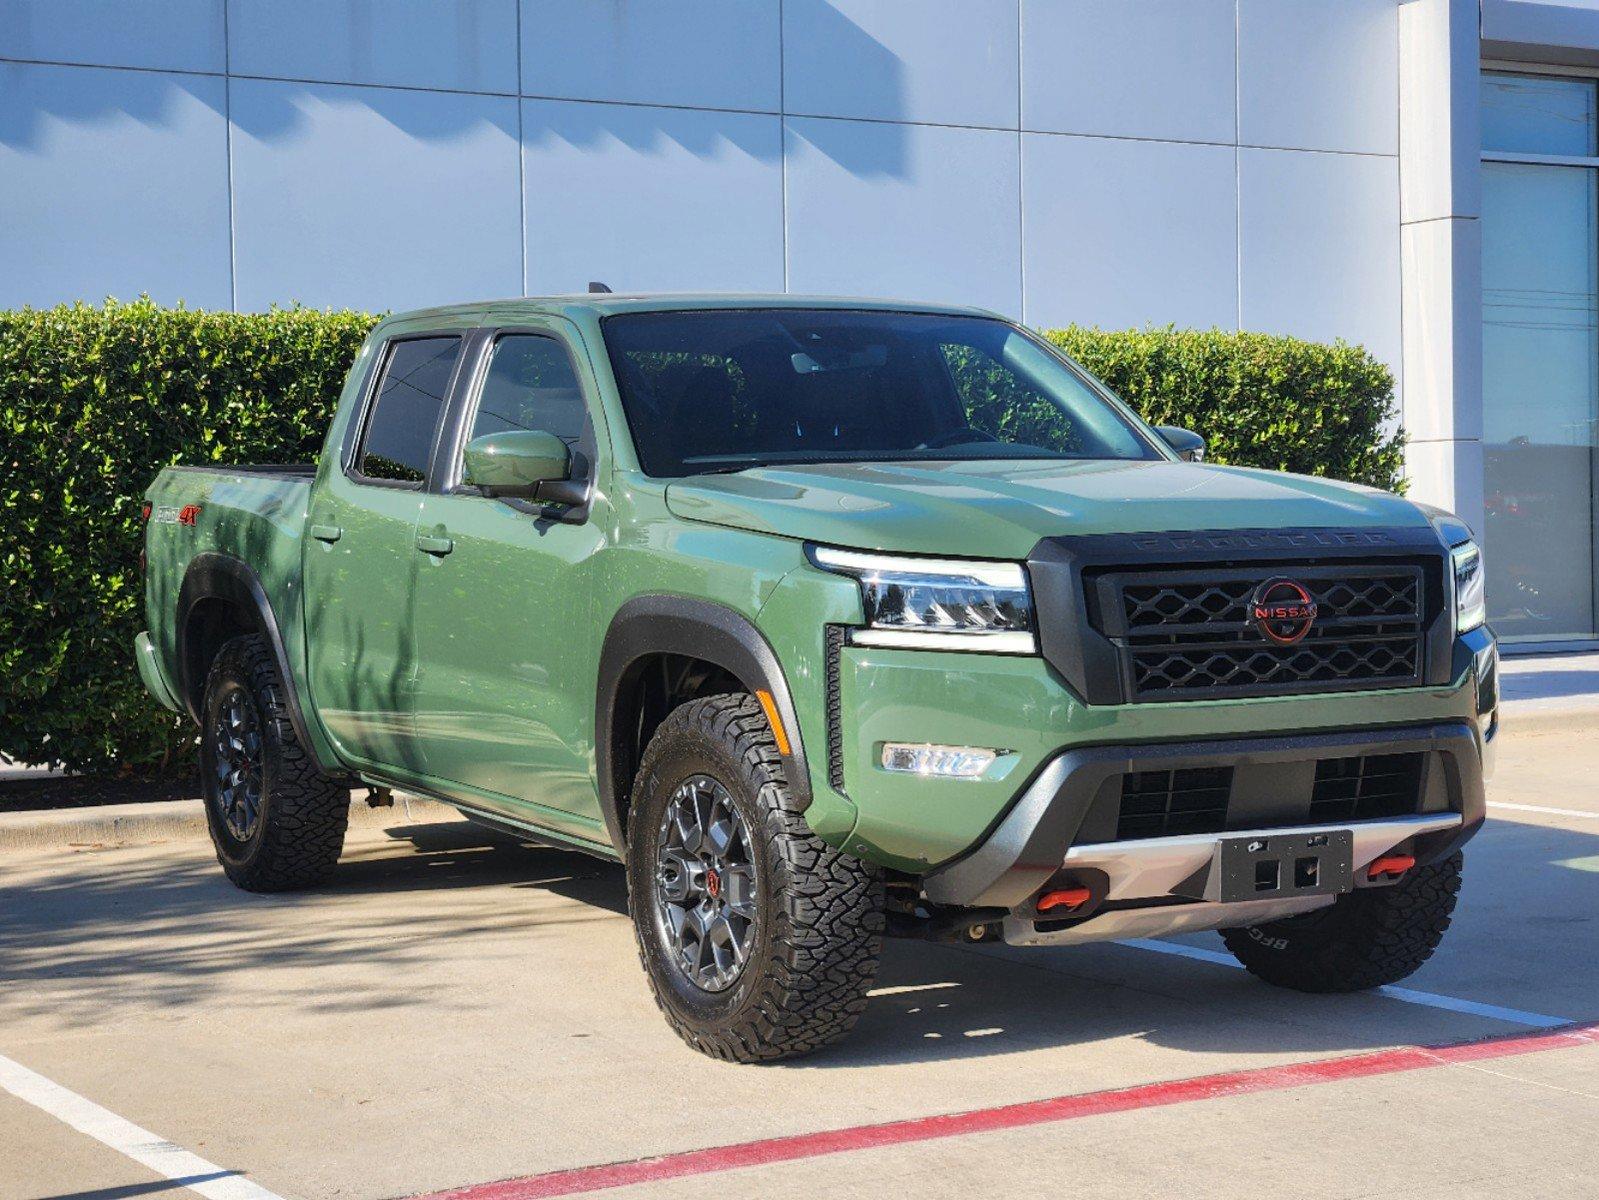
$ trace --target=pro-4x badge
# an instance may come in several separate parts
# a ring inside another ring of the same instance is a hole
[[[202,508],[197,504],[186,504],[182,506],[157,506],[147,518],[156,523],[169,523],[187,526],[195,526]]]
[[[1279,577],[1269,580],[1257,587],[1250,600],[1250,616],[1258,630],[1268,639],[1279,645],[1293,645],[1304,639],[1310,631],[1318,614],[1318,607],[1314,598],[1303,585],[1293,580]]]

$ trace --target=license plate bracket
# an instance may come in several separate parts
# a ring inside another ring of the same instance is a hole
[[[1220,898],[1223,903],[1342,894],[1353,889],[1353,830],[1270,833],[1221,839],[1217,851]]]

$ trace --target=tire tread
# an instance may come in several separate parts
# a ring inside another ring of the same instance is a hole
[[[1304,992],[1337,993],[1366,990],[1400,981],[1414,973],[1431,957],[1450,925],[1461,882],[1463,855],[1458,852],[1444,860],[1416,868],[1402,882],[1381,888],[1363,889],[1340,897],[1331,908],[1310,915],[1314,920],[1300,919],[1221,931],[1225,944],[1244,967],[1266,982]],[[1271,942],[1286,941],[1286,947],[1276,948]]]
[[[265,639],[257,634],[230,639],[219,652],[207,677],[206,694],[228,677],[249,688],[263,720],[263,746],[271,774],[262,818],[266,823],[259,848],[244,861],[231,861],[218,849],[218,859],[229,879],[242,889],[254,892],[280,892],[314,887],[329,879],[341,854],[348,821],[350,800],[347,786],[324,773],[296,735],[278,665]],[[207,799],[208,820],[215,823],[215,815]]]
[[[651,949],[642,925],[650,918],[638,908],[652,899],[630,894],[639,952],[659,1008],[675,1031],[694,1048],[714,1058],[745,1063],[780,1060],[810,1053],[846,1037],[863,1013],[880,958],[884,925],[882,871],[827,844],[809,830],[786,782],[775,740],[758,702],[747,694],[724,694],[693,700],[670,712],[650,742],[633,787],[631,812],[642,812],[644,799],[657,784],[659,761],[671,741],[684,736],[722,743],[730,750],[756,791],[764,825],[750,833],[766,842],[766,863],[775,865],[780,905],[773,915],[772,953],[752,1003],[742,1009],[738,1020],[714,1031],[685,1020],[668,1004],[650,966]],[[643,821],[634,821],[630,833],[630,856],[654,851]]]

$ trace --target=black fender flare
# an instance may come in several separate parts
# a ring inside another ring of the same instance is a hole
[[[812,801],[810,781],[798,718],[782,667],[767,640],[749,619],[727,606],[676,594],[648,594],[632,598],[618,609],[609,626],[601,650],[596,691],[595,746],[600,806],[607,830],[618,851],[626,854],[621,812],[625,801],[620,732],[614,722],[617,697],[645,656],[666,653],[706,660],[730,672],[751,692],[768,691],[788,738],[790,753],[781,758],[791,792],[802,812]]]
[[[320,759],[308,728],[280,628],[269,599],[256,572],[248,563],[230,555],[214,552],[195,554],[184,576],[176,606],[176,635],[179,699],[197,725],[201,720],[195,697],[205,678],[196,678],[196,667],[186,642],[193,608],[202,601],[222,599],[251,619],[259,632],[265,637],[276,660],[284,686],[289,716],[297,738],[307,754]],[[337,774],[338,768],[321,761],[322,770]]]

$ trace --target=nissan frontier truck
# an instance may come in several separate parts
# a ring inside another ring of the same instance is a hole
[[[316,465],[170,467],[148,488],[146,619],[136,663],[153,696],[196,722],[207,820],[221,867],[239,888],[270,892],[318,885],[336,869],[355,785],[432,797],[502,832],[622,862],[642,967],[667,1022],[700,1052],[742,1062],[799,1056],[845,1036],[865,1008],[885,935],[1045,946],[1216,930],[1244,966],[1269,984],[1321,993],[1368,989],[1407,977],[1431,955],[1452,919],[1465,844],[1484,822],[1483,768],[1497,728],[1496,645],[1485,620],[1482,553],[1463,522],[1365,485],[1205,463],[1198,435],[1151,425],[1045,339],[989,312],[938,305],[813,298],[591,295],[469,304],[384,318],[358,352]]]

